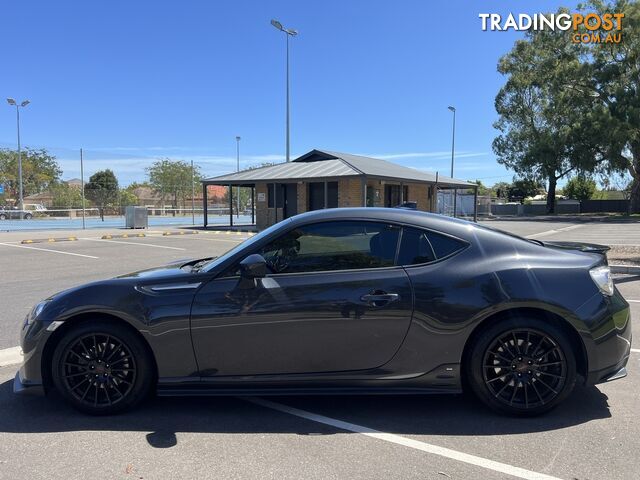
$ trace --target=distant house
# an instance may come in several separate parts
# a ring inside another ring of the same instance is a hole
[[[51,191],[47,190],[42,192],[30,195],[24,197],[24,202],[26,205],[33,204],[40,204],[50,209],[53,205],[53,195]],[[74,188],[82,188],[82,183],[81,179],[73,178],[69,180],[63,180],[62,183]]]

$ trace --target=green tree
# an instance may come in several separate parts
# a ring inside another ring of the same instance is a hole
[[[508,199],[508,192],[512,185],[508,182],[496,182],[491,188],[491,195],[501,199]]]
[[[243,211],[251,205],[251,193],[252,193],[250,188],[240,188],[233,186],[233,202],[232,207],[233,211],[239,215]],[[223,201],[225,205],[229,205],[229,189],[227,188],[224,195]],[[238,212],[238,198],[237,200],[238,190],[240,197],[240,212]]]
[[[508,197],[509,201],[519,201],[523,204],[525,199],[539,194],[544,191],[539,182],[529,179],[516,179],[510,186],[508,190]]]
[[[490,195],[491,191],[490,189],[483,184],[481,180],[477,179],[475,180],[467,180],[471,183],[474,183],[478,185],[478,195],[484,196],[489,195]],[[471,194],[474,190],[470,190]]]
[[[62,172],[54,156],[50,155],[45,149],[34,149],[26,148],[21,151],[23,178],[23,196],[27,196],[33,194],[42,192],[48,189],[59,181]],[[0,149],[0,183],[5,186],[5,198],[10,198],[17,202],[19,195],[19,184],[18,151],[7,149]]]
[[[583,7],[601,14],[608,13],[624,13],[621,32],[623,41],[619,44],[591,43],[583,57],[583,62],[588,68],[589,75],[583,75],[574,81],[572,87],[584,91],[592,100],[595,109],[599,114],[601,127],[592,133],[600,143],[599,156],[606,160],[604,167],[607,173],[616,172],[628,172],[632,179],[630,195],[630,212],[640,214],[640,3],[632,0],[617,0],[613,1],[591,0]]]
[[[119,191],[118,182],[112,170],[106,169],[95,173],[90,177],[89,181],[85,186],[85,194],[88,199],[95,203],[99,210],[102,221],[104,221],[104,208],[117,204]]]
[[[593,132],[600,128],[600,117],[593,110],[593,99],[582,90],[567,87],[585,74],[585,66],[581,63],[582,47],[571,42],[570,34],[563,31],[528,31],[524,40],[517,41],[512,50],[499,60],[498,71],[507,77],[506,82],[497,95],[495,105],[500,118],[494,125],[500,133],[493,143],[498,162],[513,170],[519,177],[533,181],[541,181],[547,183],[547,211],[552,214],[555,210],[556,187],[558,180],[573,171],[593,171],[603,159],[596,154],[598,148]]]
[[[576,175],[568,181],[563,190],[563,194],[568,198],[576,200],[590,200],[597,190],[596,182],[591,178],[585,175]]]
[[[82,205],[82,193],[80,188],[72,186],[66,183],[62,182],[54,185],[49,189],[53,197],[52,203],[54,207],[67,209],[72,208],[80,208]]]
[[[124,207],[129,206],[134,206],[138,205],[138,198],[132,191],[131,186],[126,188],[120,189],[119,196],[119,202],[120,206]]]
[[[163,203],[167,198],[171,198],[173,208],[177,208],[180,202],[184,208],[187,197],[191,197],[193,187],[197,192],[201,187],[200,183],[201,175],[199,167],[195,166],[192,172],[191,165],[183,161],[176,161],[165,158],[157,161],[147,168],[147,172],[149,179],[149,183],[156,192],[160,194]]]

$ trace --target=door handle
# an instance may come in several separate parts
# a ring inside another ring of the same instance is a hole
[[[399,300],[400,296],[395,293],[385,293],[381,292],[377,293],[366,294],[361,297],[361,301],[365,302],[372,306],[376,307],[380,307],[388,304],[395,301]]]

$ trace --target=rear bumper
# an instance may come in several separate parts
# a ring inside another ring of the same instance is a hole
[[[621,296],[617,290],[613,297],[606,299],[602,310],[607,313],[598,317],[587,345],[587,352],[589,369],[585,383],[590,385],[603,383],[622,378],[626,376],[626,367],[631,351],[631,344],[632,340],[630,310],[628,304]]]

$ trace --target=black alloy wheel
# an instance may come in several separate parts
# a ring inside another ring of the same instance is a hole
[[[101,322],[99,323],[84,323],[69,331],[60,341],[54,354],[53,369],[53,377],[56,388],[73,406],[87,413],[96,414],[108,414],[129,408],[143,399],[150,390],[153,376],[151,371],[148,353],[138,337],[120,325]]]
[[[528,409],[542,405],[551,401],[559,394],[566,380],[567,370],[567,363],[563,353],[556,342],[547,334],[531,329],[523,329],[508,331],[503,335],[497,337],[487,350],[485,354],[483,369],[483,381],[495,399],[508,406]]]
[[[576,378],[576,365],[573,350],[564,332],[555,326],[536,319],[518,319],[492,326],[481,334],[472,349],[469,382],[477,396],[494,410],[515,415],[535,415],[552,409],[572,391]]]

